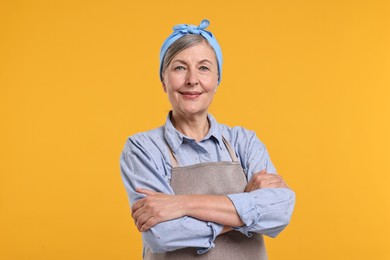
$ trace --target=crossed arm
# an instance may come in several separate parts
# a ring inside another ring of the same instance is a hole
[[[223,195],[178,195],[166,194],[138,188],[136,191],[147,196],[135,202],[132,207],[132,216],[139,231],[143,232],[148,230],[157,224],[166,221],[179,218],[185,216],[189,216],[200,220],[214,222],[224,226],[222,233],[229,231],[234,227],[240,227],[244,224],[237,212],[234,205],[228,197]],[[264,170],[255,174],[246,186],[245,192],[249,192],[260,189],[267,188],[289,188],[280,175],[270,174]]]
[[[140,135],[129,139],[121,156],[121,169],[122,177],[132,205],[132,215],[137,227],[142,233],[144,243],[155,253],[170,251],[186,247],[193,247],[198,248],[198,253],[203,253],[212,248],[215,237],[222,233],[235,229],[248,236],[251,232],[255,232],[274,237],[283,230],[290,220],[295,201],[295,193],[289,189],[281,177],[275,174],[275,170],[264,147],[252,132],[244,132],[248,137],[235,148],[239,154],[247,154],[240,159],[245,171],[251,179],[244,192],[223,196],[201,195],[175,195],[165,174],[164,160],[161,156],[164,152],[144,135]],[[254,151],[249,154],[245,151]]]

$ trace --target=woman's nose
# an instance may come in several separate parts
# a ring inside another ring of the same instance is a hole
[[[187,71],[186,80],[185,84],[189,86],[197,85],[199,82],[198,83],[198,78],[196,72],[190,69],[188,70]]]

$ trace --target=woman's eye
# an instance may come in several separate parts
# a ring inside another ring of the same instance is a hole
[[[184,66],[179,66],[175,67],[175,69],[176,71],[180,71],[185,69]]]
[[[209,69],[209,68],[205,66],[201,66],[200,69],[200,70],[204,71],[208,71]]]

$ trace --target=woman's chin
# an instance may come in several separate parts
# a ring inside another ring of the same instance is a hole
[[[207,109],[202,108],[202,109],[198,107],[188,107],[181,109],[179,113],[189,118],[197,116],[207,115]]]

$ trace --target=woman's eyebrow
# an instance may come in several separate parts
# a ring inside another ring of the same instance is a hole
[[[211,60],[205,59],[202,60],[198,63],[206,63],[204,62],[212,64],[214,64],[210,61]]]
[[[171,63],[179,62],[180,63],[186,64],[187,63],[183,60],[179,59],[175,60],[174,59]]]
[[[199,64],[204,63],[214,64],[209,60],[208,59],[204,59],[198,62]],[[181,59],[175,59],[177,60],[173,60],[171,63],[179,62],[180,63],[187,64],[187,62]]]

